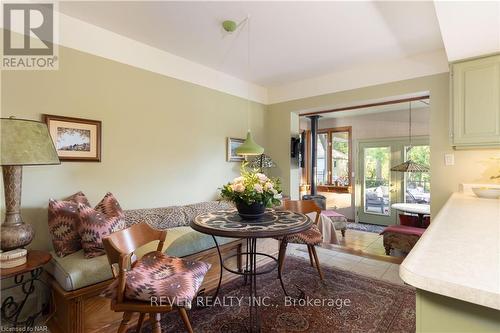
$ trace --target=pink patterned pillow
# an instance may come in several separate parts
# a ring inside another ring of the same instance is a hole
[[[78,206],[80,204],[84,206],[91,207],[85,195],[81,192],[78,192],[73,195],[61,201],[49,199],[48,216],[48,221],[49,233],[51,234],[54,250],[58,256],[63,257],[81,249],[80,236],[78,233],[78,225],[80,221]]]
[[[123,212],[117,200],[111,193],[107,193],[98,205],[94,209],[90,207],[81,204],[77,207],[80,213],[80,222],[78,230],[81,240],[81,244],[84,250],[84,254],[86,258],[91,258],[105,254],[102,238],[114,232],[121,230],[125,228],[125,220]]]

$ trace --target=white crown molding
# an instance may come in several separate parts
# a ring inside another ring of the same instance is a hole
[[[268,100],[269,104],[273,104],[293,100],[364,87],[398,81],[425,76],[441,73],[450,71],[444,49],[437,51],[399,60],[383,63],[374,63],[339,72],[332,73],[322,76],[294,82],[284,85],[268,88]]]
[[[260,86],[240,79],[153,47],[61,13],[59,13],[60,28],[59,33],[60,45],[71,48],[133,66],[174,78],[240,97],[260,103],[267,104],[267,89]]]

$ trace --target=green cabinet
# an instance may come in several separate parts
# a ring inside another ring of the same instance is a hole
[[[452,95],[451,108],[451,135],[452,145],[457,148],[478,147],[500,147],[500,55],[486,57],[451,64],[451,90]]]

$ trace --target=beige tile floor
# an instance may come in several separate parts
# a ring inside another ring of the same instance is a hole
[[[373,259],[365,258],[355,255],[317,247],[318,258],[323,268],[324,267],[332,267],[350,271],[362,275],[382,280],[399,285],[403,285],[404,283],[399,276],[399,264],[392,263]],[[291,255],[304,258],[308,260],[308,254],[307,249],[304,245],[290,244],[287,250],[287,255]]]

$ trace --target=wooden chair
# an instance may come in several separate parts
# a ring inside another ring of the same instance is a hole
[[[185,307],[174,307],[170,305],[152,305],[151,302],[128,300],[124,296],[126,285],[126,275],[130,268],[133,252],[138,248],[153,241],[159,240],[157,251],[161,251],[163,247],[167,232],[153,229],[145,223],[140,223],[123,230],[114,233],[104,238],[103,241],[107,256],[112,269],[113,276],[118,279],[116,295],[111,302],[111,309],[116,312],[124,312],[122,321],[118,329],[118,333],[126,332],[130,323],[131,318],[134,313],[139,313],[139,317],[137,327],[137,332],[140,332],[143,324],[146,312],[149,314],[149,318],[152,322],[152,329],[153,333],[161,333],[160,318],[162,313],[169,312],[177,308],[188,332],[193,332]]]
[[[280,246],[278,260],[280,273],[282,272],[286,255],[287,243],[304,244],[307,246],[309,255],[310,263],[313,268],[315,265],[321,280],[323,280],[323,275],[315,248],[315,246],[322,242],[322,235],[318,228],[318,224],[321,212],[321,208],[312,200],[285,200],[283,204],[284,209],[304,214],[316,212],[316,216],[312,227],[308,230],[295,234],[290,235],[278,240],[280,240]]]

